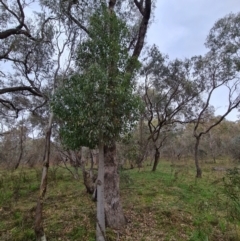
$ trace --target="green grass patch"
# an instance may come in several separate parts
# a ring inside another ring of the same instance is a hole
[[[232,220],[229,216],[232,206],[231,199],[226,197],[223,178],[226,173],[213,173],[210,166],[205,165],[202,179],[195,179],[195,171],[192,165],[174,166],[167,162],[161,161],[157,171],[153,173],[150,167],[145,167],[139,171],[138,169],[120,171],[121,183],[121,196],[124,210],[128,223],[124,230],[119,231],[107,229],[107,241],[118,240],[156,240],[201,241],[236,240],[240,231],[239,222],[236,218]],[[81,175],[80,180],[76,181],[67,170],[62,168],[50,168],[49,175],[49,183],[44,204],[44,227],[48,240],[65,240],[72,241],[79,240],[88,241],[95,240],[95,215],[96,203],[92,202],[83,185]],[[41,175],[41,168],[37,169],[24,169],[11,172],[0,170],[0,240],[9,241],[26,241],[35,240],[33,228],[36,203]],[[234,185],[232,192],[237,189]]]

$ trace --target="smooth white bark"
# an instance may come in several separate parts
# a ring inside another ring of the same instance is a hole
[[[97,221],[96,236],[96,240],[99,241],[105,241],[105,222],[104,203],[104,154],[103,145],[101,142],[99,145],[99,159],[98,170],[97,189]]]

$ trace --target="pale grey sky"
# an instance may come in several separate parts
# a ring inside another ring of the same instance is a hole
[[[149,30],[147,40],[148,44],[155,44],[159,47],[161,52],[169,55],[170,59],[178,58],[180,59],[189,58],[195,55],[202,55],[207,52],[207,50],[204,45],[207,36],[214,23],[219,19],[230,13],[235,13],[240,12],[240,0],[157,0],[155,12],[155,19]],[[224,106],[224,98],[224,90],[219,90],[213,97],[212,103],[217,110],[216,114],[220,114]],[[226,118],[232,120],[237,120],[238,113],[235,111]]]
[[[172,58],[179,58],[190,57],[194,55],[204,54],[206,50],[204,43],[209,32],[212,27],[217,20],[232,12],[232,13],[236,13],[240,11],[240,0],[157,0],[157,4],[155,12],[155,21],[151,26],[148,33],[148,43],[158,45],[163,53],[168,54]]]

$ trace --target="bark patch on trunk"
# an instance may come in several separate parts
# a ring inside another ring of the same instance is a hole
[[[119,182],[120,180],[118,171],[118,167],[116,159],[116,147],[115,142],[111,147],[107,147],[107,146],[104,147],[105,163],[105,174],[104,178],[105,182],[105,207],[106,223],[108,227],[115,229],[120,229],[124,227],[126,223],[126,219],[124,215],[120,198]]]
[[[89,171],[85,171],[83,172],[84,178],[84,184],[86,188],[87,192],[87,193],[92,194],[94,193],[96,185],[95,184],[96,178],[97,180],[97,176],[96,174],[92,176],[91,175]]]

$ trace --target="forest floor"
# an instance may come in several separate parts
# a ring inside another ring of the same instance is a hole
[[[203,164],[203,175],[202,179],[196,179],[194,165],[184,164],[172,165],[168,162],[161,161],[156,172],[152,173],[149,165],[140,170],[136,169],[121,171],[121,194],[124,210],[128,223],[124,230],[107,230],[107,241],[187,241],[235,241],[240,240],[240,224],[239,220],[240,212],[237,183],[240,179],[240,175],[231,182],[226,192],[226,184],[230,180],[225,171],[212,171],[212,166],[224,166],[220,164]],[[59,167],[51,167],[49,173],[49,183],[44,206],[44,228],[49,241],[95,241],[95,215],[96,203],[91,201],[91,197],[87,194],[81,178],[77,182],[67,170]],[[29,169],[21,168],[15,172],[0,170],[0,241],[28,241],[35,240],[33,228],[35,209],[41,174],[41,168]]]

